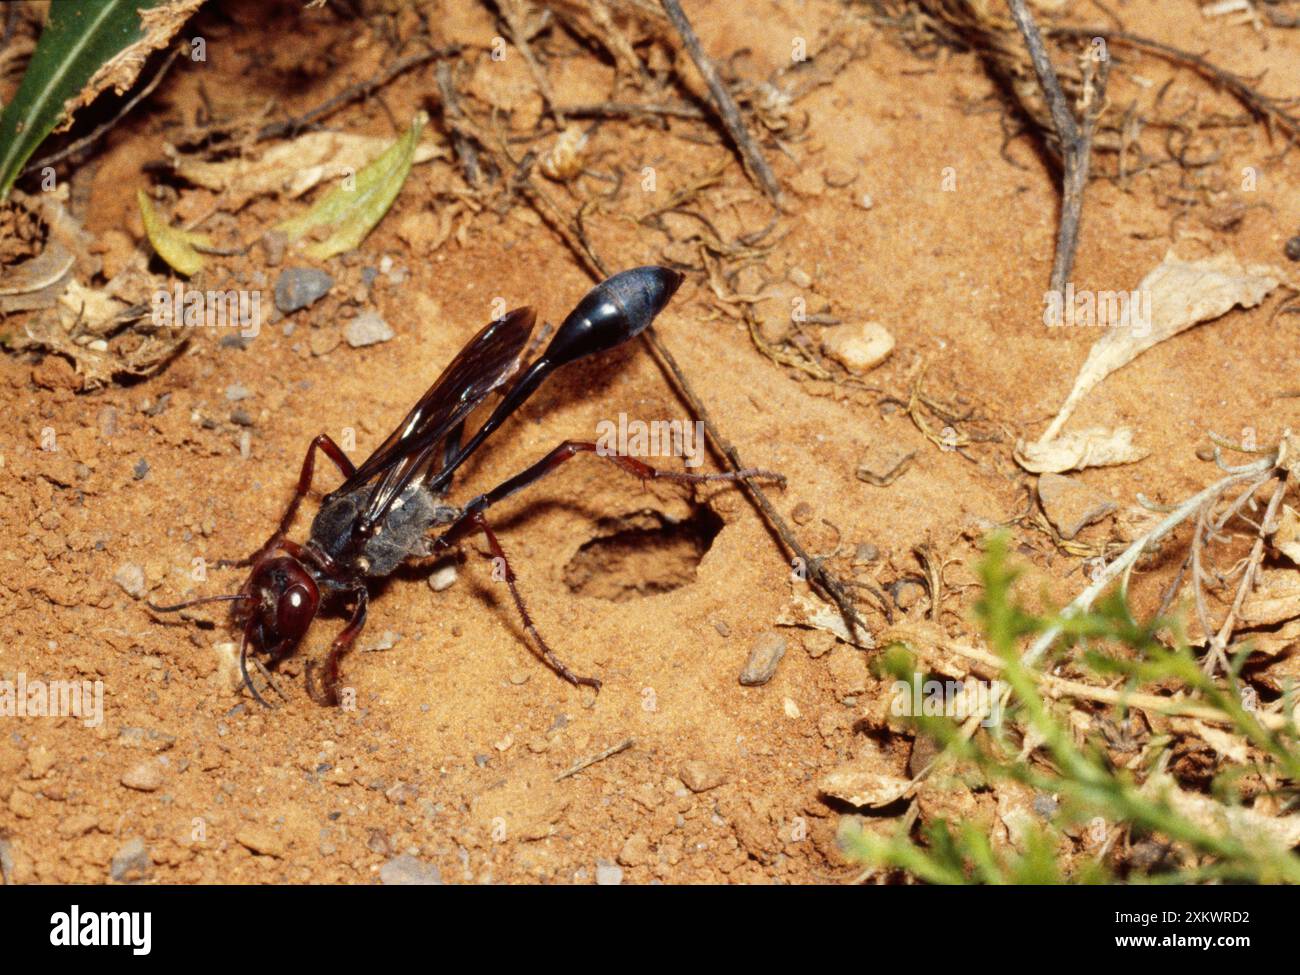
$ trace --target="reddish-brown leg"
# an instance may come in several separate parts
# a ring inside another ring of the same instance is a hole
[[[315,688],[313,678],[313,666],[309,661],[305,668],[305,677],[309,695],[319,703],[329,706],[338,706],[337,686],[339,679],[340,659],[349,650],[364,626],[367,612],[368,593],[364,585],[352,590],[356,605],[348,623],[333,641],[323,669],[319,693]]]
[[[526,631],[536,643],[543,658],[559,676],[575,686],[590,686],[599,691],[602,682],[596,678],[577,675],[554,654],[534,623],[518,588],[515,575],[504,550],[495,534],[480,511],[473,516],[472,521],[475,528],[482,531],[495,558],[500,560],[506,582]]]
[[[355,473],[355,466],[328,434],[319,434],[311,443],[306,453],[294,495],[283,515],[276,531],[259,550],[246,558],[235,561],[219,559],[217,567],[241,567],[253,564],[260,557],[272,549],[286,534],[304,498],[310,490],[314,474],[316,451],[321,451],[337,466],[345,479]]]
[[[570,440],[562,443],[533,465],[489,491],[471,500],[466,506],[462,514],[435,542],[435,553],[439,552],[462,539],[479,527],[473,520],[476,514],[529,486],[560,467],[565,462],[582,453],[592,453],[642,480],[669,480],[681,483],[696,484],[737,481],[749,477],[757,477],[785,482],[781,474],[750,468],[732,472],[700,474],[658,469],[637,459],[621,455],[600,453],[600,445],[594,442]]]

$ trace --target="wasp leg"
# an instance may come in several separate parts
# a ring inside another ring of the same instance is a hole
[[[535,642],[544,660],[559,676],[575,686],[589,686],[599,691],[601,684],[600,679],[577,675],[554,654],[533,621],[517,585],[516,577],[503,548],[481,512],[477,512],[471,517],[472,526],[484,534],[494,558],[499,561],[503,575],[526,631]]]
[[[323,667],[323,672],[318,691],[313,678],[313,666],[309,661],[305,668],[305,679],[309,695],[320,704],[328,706],[338,706],[337,689],[341,657],[348,651],[365,625],[369,592],[363,585],[351,591],[355,599],[355,607],[347,625],[334,640]]]
[[[253,555],[237,560],[217,560],[217,568],[250,566],[261,556],[272,549],[286,534],[303,499],[310,490],[314,474],[316,450],[321,451],[336,465],[345,479],[355,473],[355,466],[328,434],[319,434],[311,443],[306,453],[294,495],[282,517],[276,532]]]

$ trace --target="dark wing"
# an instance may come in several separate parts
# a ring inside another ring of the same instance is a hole
[[[416,475],[427,470],[442,441],[486,396],[510,378],[532,331],[535,316],[531,307],[515,310],[484,328],[463,349],[397,427],[370,456],[331,496],[336,496],[361,489],[366,483],[379,476],[360,518],[373,527],[381,521],[392,504]]]

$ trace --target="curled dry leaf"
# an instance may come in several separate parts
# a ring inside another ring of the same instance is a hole
[[[1244,266],[1228,251],[1207,259],[1184,261],[1176,257],[1171,249],[1160,264],[1145,276],[1135,291],[1116,306],[1127,310],[1127,320],[1109,323],[1103,335],[1094,343],[1071,391],[1057,415],[1036,444],[1017,443],[1016,459],[1035,472],[1059,472],[1076,467],[1130,462],[1141,457],[1127,441],[1081,451],[1077,441],[1058,455],[1052,450],[1062,428],[1084,397],[1100,382],[1146,350],[1203,321],[1214,320],[1238,305],[1246,309],[1257,305],[1284,280],[1285,275],[1274,267],[1263,265]],[[1056,466],[1076,456],[1087,465]],[[1093,431],[1092,438],[1105,442],[1108,438]]]
[[[193,275],[205,266],[205,259],[194,246],[211,247],[211,241],[207,235],[173,227],[157,213],[144,190],[137,190],[137,198],[146,234],[156,253],[173,269],[187,276]]]
[[[292,243],[315,231],[328,231],[326,238],[306,246],[303,253],[314,259],[323,260],[355,249],[388,211],[409,175],[421,134],[428,121],[427,113],[418,112],[406,133],[350,180],[331,190],[306,212],[276,226]]]
[[[1148,454],[1133,444],[1133,430],[1127,426],[1114,429],[1096,427],[1063,435],[1052,440],[1030,443],[1018,442],[1014,455],[1018,463],[1032,473],[1059,473],[1091,467],[1117,465],[1136,462]]]

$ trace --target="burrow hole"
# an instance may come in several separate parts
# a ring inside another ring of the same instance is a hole
[[[574,593],[619,602],[671,591],[695,582],[699,562],[708,551],[724,524],[723,520],[705,505],[698,505],[687,519],[674,519],[656,510],[644,510],[617,518],[603,519],[599,525],[600,534],[584,544],[565,567],[565,582]]]

